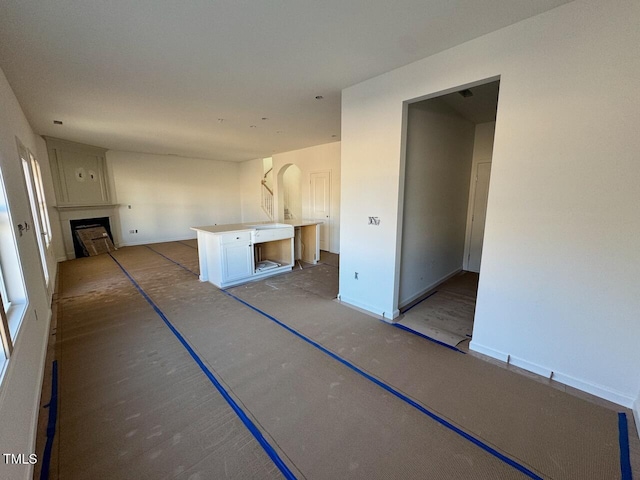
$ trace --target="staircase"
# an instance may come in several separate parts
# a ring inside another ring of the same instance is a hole
[[[267,181],[267,176],[273,169],[269,169],[264,175],[261,181],[261,206],[264,212],[266,213],[270,220],[274,220],[274,197],[273,190],[268,186]]]

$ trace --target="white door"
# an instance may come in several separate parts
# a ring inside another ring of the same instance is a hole
[[[468,270],[474,272],[479,272],[480,268],[484,233],[488,194],[490,177],[491,163],[478,163],[476,171],[476,176],[472,218],[470,242],[468,262]]]
[[[310,173],[311,192],[310,190],[310,211],[313,220],[319,220],[324,222],[320,226],[320,249],[327,251],[330,249],[330,171]]]

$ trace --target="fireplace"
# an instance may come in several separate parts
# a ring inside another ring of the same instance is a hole
[[[78,256],[83,256],[84,252],[78,252],[76,244],[77,239],[74,233],[74,225],[83,225],[87,226],[94,225],[104,226],[115,247],[119,247],[119,235],[120,223],[117,204],[109,204],[107,205],[94,205],[56,206],[55,208],[59,211],[61,230],[64,248],[64,257],[58,257],[58,261],[62,261],[75,258]]]
[[[113,239],[109,217],[99,217],[95,218],[90,218],[71,220],[69,221],[71,230],[71,235],[73,242],[75,257],[78,258],[84,257],[88,255],[78,239],[76,233],[77,230],[98,227],[104,227],[112,242],[113,242]]]

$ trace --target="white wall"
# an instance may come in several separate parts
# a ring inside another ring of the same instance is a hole
[[[636,84],[640,74],[640,58],[635,47],[640,44],[640,4],[635,0],[616,1],[578,0],[342,91],[342,171],[340,296],[343,300],[379,314],[393,312],[398,302],[399,197],[403,130],[403,102],[470,86],[482,79],[501,79],[483,256],[472,348],[504,360],[510,354],[512,361],[540,373],[553,373],[556,379],[630,407],[640,388],[640,378],[631,375],[640,363],[638,311],[640,307],[640,257],[637,253],[640,224],[639,152],[640,96]],[[381,226],[373,231],[365,220],[370,215],[380,215]],[[360,281],[353,280],[353,271],[360,271]]]
[[[301,219],[309,219],[310,191],[310,174],[314,172],[331,171],[331,218],[329,223],[330,231],[330,252],[339,253],[340,249],[340,147],[340,142],[335,142],[293,151],[272,155],[273,177],[275,180],[284,167],[290,164],[296,165],[301,170]],[[261,190],[260,182],[264,174],[262,158],[240,163],[240,181],[242,212],[242,223],[270,220],[261,207]],[[273,180],[275,203],[276,220],[278,220],[278,214],[279,208],[283,208],[279,199],[278,182]]]
[[[237,223],[241,220],[240,181],[240,168],[237,163],[169,156],[116,151],[107,151],[106,158],[115,189],[115,202],[119,204],[120,232],[121,245],[130,245],[195,238],[195,233],[189,227],[204,225]],[[138,233],[133,235],[128,231],[137,229]]]
[[[462,268],[465,238],[469,183],[474,145],[475,125],[461,116],[440,99],[432,99],[425,102],[410,105],[408,109],[404,195],[399,304],[404,306],[421,296],[449,276]],[[371,226],[370,231],[379,227]]]
[[[476,124],[474,136],[473,159],[474,165],[481,162],[492,162],[493,147],[496,121]]]
[[[495,121],[476,124],[474,137],[473,156],[472,161],[471,176],[469,180],[469,192],[467,214],[464,254],[463,261],[463,269],[468,270],[469,253],[471,236],[475,189],[475,174],[478,163],[492,163],[493,146],[495,130]]]
[[[325,171],[331,171],[331,217],[329,222],[330,234],[330,251],[334,253],[340,253],[340,228],[341,206],[340,191],[341,193],[340,142],[335,142],[273,155],[273,170],[276,177],[283,167],[289,164],[294,164],[300,168],[302,180],[302,218],[306,219],[310,217],[309,207],[310,203],[310,173]],[[278,192],[274,192],[277,201]],[[278,211],[278,203],[275,210]]]
[[[48,337],[50,318],[50,295],[46,290],[35,237],[36,233],[33,229],[17,239],[18,252],[22,266],[29,303],[20,331],[14,343],[14,350],[0,388],[0,453],[29,454],[35,452],[35,427],[37,419],[44,360]],[[43,140],[34,134],[3,72],[0,70],[0,158],[0,162],[13,225],[29,220],[31,215],[22,167],[18,154],[15,136],[38,157],[45,177],[45,189],[51,188],[46,151]],[[0,478],[31,478],[32,467],[10,465],[0,462]],[[49,270],[52,280],[56,277],[57,265],[51,256]]]
[[[264,162],[262,158],[239,163],[239,187],[241,194],[241,212],[242,222],[247,223],[271,220],[261,207],[261,183],[264,173]],[[272,180],[269,184],[271,189],[274,183]]]

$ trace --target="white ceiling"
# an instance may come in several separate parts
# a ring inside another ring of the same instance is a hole
[[[114,149],[238,161],[340,140],[340,92],[344,88],[563,4],[569,0],[335,0],[193,0],[182,2],[171,0],[1,0],[0,5],[0,64],[36,133]],[[52,120],[62,120],[64,125],[54,125]]]

